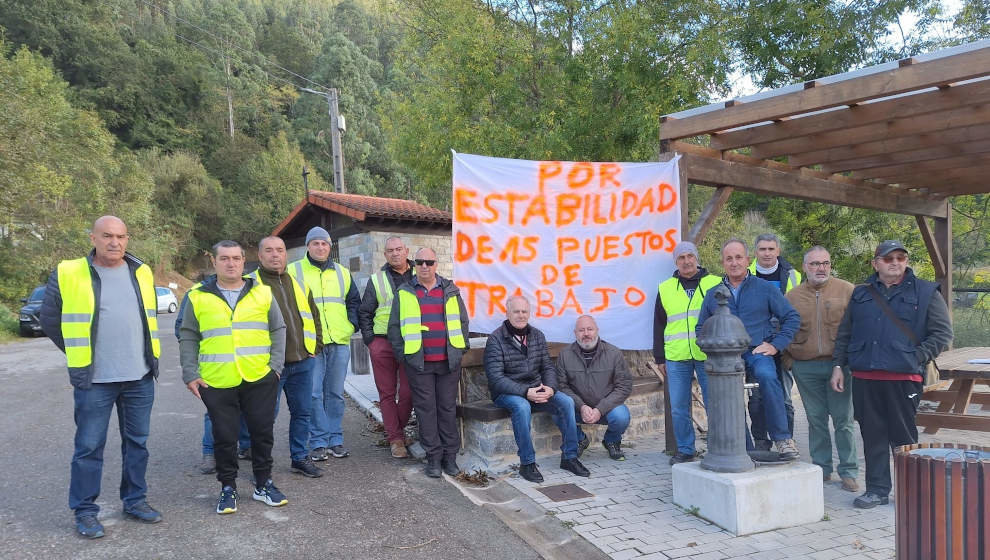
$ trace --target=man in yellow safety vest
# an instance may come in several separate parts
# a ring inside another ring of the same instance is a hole
[[[104,216],[95,221],[90,236],[94,249],[84,258],[62,261],[49,278],[40,315],[43,331],[65,354],[74,396],[75,448],[71,464],[69,507],[74,510],[77,533],[88,538],[104,537],[104,528],[97,518],[100,508],[96,501],[100,493],[104,449],[111,410],[116,406],[121,428],[122,451],[121,492],[124,515],[149,524],[162,521],[162,515],[147,503],[145,474],[149,456],[147,445],[160,350],[157,326],[157,298],[151,269],[126,251],[129,235],[125,223],[115,216]]]
[[[243,275],[245,258],[243,248],[235,241],[221,241],[214,246],[211,258],[216,274],[188,291],[179,341],[183,381],[194,395],[204,402],[212,422],[217,478],[222,487],[216,510],[219,515],[237,512],[237,438],[242,414],[250,432],[253,471],[256,488],[252,498],[271,506],[285,505],[288,501],[271,480],[273,433],[275,407],[285,355],[285,325],[279,306],[273,297],[271,288]]]
[[[413,261],[408,260],[408,250],[400,236],[391,236],[386,239],[384,251],[386,262],[371,278],[366,287],[358,313],[362,338],[369,351],[374,378],[379,395],[380,410],[392,456],[396,458],[408,458],[404,431],[412,410],[412,398],[407,376],[401,360],[397,359],[387,339],[388,321],[398,286],[411,281],[414,275]]]

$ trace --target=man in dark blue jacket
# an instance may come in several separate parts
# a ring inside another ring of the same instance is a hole
[[[866,492],[854,500],[854,507],[865,509],[888,503],[891,482],[889,466],[889,448],[916,443],[919,438],[915,418],[923,390],[926,365],[950,345],[953,334],[948,308],[940,293],[940,284],[917,278],[908,264],[908,252],[899,241],[888,240],[878,244],[872,264],[876,272],[854,290],[837,332],[833,357],[832,390],[844,392],[842,367],[848,365],[855,380],[852,384],[854,413],[862,434],[866,469]],[[890,316],[876,299],[886,300]]]
[[[560,467],[579,476],[589,477],[589,472],[578,460],[578,441],[574,401],[564,391],[560,393],[555,369],[551,361],[545,337],[541,331],[529,325],[530,305],[527,299],[521,296],[512,296],[506,302],[507,320],[489,336],[484,352],[484,366],[492,399],[496,405],[509,411],[520,458],[520,476],[531,482],[542,483],[543,478],[536,465],[530,425],[532,410],[550,412],[562,435],[561,458]]]
[[[722,246],[722,262],[725,273],[723,282],[732,294],[728,304],[730,311],[742,321],[753,345],[741,356],[760,386],[763,399],[764,421],[777,451],[783,459],[796,460],[799,454],[788,425],[784,402],[784,390],[777,373],[774,357],[788,346],[800,326],[800,316],[776,287],[770,283],[751,274],[748,269],[749,261],[748,250],[744,241],[732,238]],[[709,290],[702,305],[695,332],[700,334],[704,323],[713,313],[717,306],[713,290]],[[779,330],[775,328],[774,319],[780,325]]]

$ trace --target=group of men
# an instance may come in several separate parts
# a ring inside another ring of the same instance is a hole
[[[667,378],[677,451],[669,460],[673,464],[694,460],[696,450],[691,408],[692,381],[697,378],[707,407],[706,357],[695,341],[717,306],[713,289],[722,283],[729,291],[728,309],[742,321],[751,342],[742,356],[748,379],[758,384],[749,401],[750,426],[746,441],[750,449],[775,450],[782,459],[795,460],[799,455],[793,437],[792,378],[796,383],[807,414],[812,462],[822,468],[824,481],[831,481],[834,468],[829,418],[834,426],[839,475],[843,490],[858,492],[858,465],[852,418],[858,420],[865,449],[866,491],[854,500],[854,506],[866,509],[888,503],[891,486],[888,454],[893,447],[917,442],[916,414],[922,393],[926,366],[951,344],[952,330],[948,309],[938,284],[918,278],[908,264],[908,250],[898,241],[884,241],[877,246],[871,264],[875,272],[858,287],[832,275],[830,252],[821,245],[806,250],[802,266],[805,278],[780,256],[780,241],[770,233],[756,237],[756,259],[751,263],[746,242],[735,238],[723,243],[720,254],[725,276],[719,277],[699,266],[697,248],[690,242],[680,242],[673,251],[676,269],[671,278],[660,283],[655,309],[654,357]]]
[[[251,460],[255,489],[251,498],[274,507],[289,501],[273,483],[271,454],[280,393],[285,392],[289,413],[290,470],[311,478],[323,475],[314,462],[348,455],[341,429],[344,378],[348,368],[351,335],[358,329],[370,352],[390,453],[397,458],[409,457],[405,428],[414,408],[428,476],[456,475],[460,438],[456,423],[456,399],[462,357],[468,346],[468,316],[456,284],[438,274],[436,252],[422,247],[411,261],[401,237],[389,237],[385,244],[386,264],[370,278],[362,300],[348,270],[329,259],[331,243],[328,231],[316,226],[307,233],[305,257],[289,264],[283,240],[269,236],[259,242],[259,269],[245,276],[245,250],[233,240],[215,244],[211,258],[216,274],[190,288],[175,324],[184,383],[206,406],[203,471],[215,473],[221,487],[216,509],[218,514],[236,513],[238,458]],[[952,333],[947,308],[937,284],[917,278],[907,264],[908,251],[895,240],[879,244],[872,263],[876,273],[859,287],[832,276],[828,251],[816,245],[804,254],[805,282],[779,255],[779,241],[770,234],[757,238],[757,260],[751,265],[746,243],[734,238],[722,245],[723,278],[700,268],[696,246],[681,241],[673,251],[676,271],[659,285],[655,311],[654,355],[668,382],[677,448],[671,464],[694,459],[694,432],[690,409],[692,381],[696,376],[707,404],[705,357],[695,340],[716,306],[713,288],[722,283],[730,290],[729,310],[741,319],[752,342],[742,356],[749,376],[759,384],[759,398],[751,398],[752,447],[772,442],[783,458],[797,459],[789,395],[792,371],[808,415],[812,459],[830,480],[833,467],[828,418],[834,422],[843,488],[855,492],[857,471],[848,386],[866,449],[866,493],[855,500],[858,508],[887,503],[890,485],[888,448],[917,441],[915,421],[925,366],[950,344]],[[86,257],[61,262],[50,277],[41,314],[43,330],[65,354],[74,393],[76,431],[69,496],[79,534],[92,539],[105,535],[97,515],[108,421],[114,406],[120,422],[123,462],[120,491],[125,515],[150,524],[163,518],[146,500],[147,441],[160,353],[154,280],[150,268],[126,251],[129,237],[123,220],[106,215],[95,221],[90,236],[94,248]],[[492,402],[510,413],[523,479],[540,483],[530,429],[532,411],[548,410],[562,435],[560,468],[579,476],[591,475],[578,458],[591,444],[580,424],[606,425],[602,443],[611,460],[625,460],[620,441],[630,422],[631,375],[619,348],[601,339],[594,317],[579,316],[574,327],[575,340],[552,361],[544,334],[530,323],[530,303],[522,296],[506,300],[506,320],[489,335],[483,358]]]

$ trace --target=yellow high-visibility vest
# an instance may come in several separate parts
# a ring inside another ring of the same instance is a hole
[[[790,291],[795,287],[800,284],[802,277],[800,273],[792,267],[789,272],[785,287],[785,294]],[[749,267],[749,272],[755,276],[757,275],[756,265],[756,261],[754,260]]]
[[[255,282],[249,292],[241,297],[232,311],[226,299],[218,295],[199,288],[190,290],[188,297],[198,322],[201,335],[198,360],[200,376],[211,388],[228,388],[237,386],[243,381],[252,382],[263,378],[269,371],[271,344],[268,315],[272,302],[272,295],[269,287]]]
[[[95,311],[95,295],[93,290],[90,264],[87,258],[61,261],[58,267],[58,283],[62,300],[61,319],[61,331],[64,342],[68,368],[86,367],[92,365],[92,325]],[[157,311],[157,299],[152,271],[146,264],[140,264],[135,272],[147,321],[148,334],[151,341],[152,353],[155,358],[160,357],[160,342],[158,338]]]
[[[376,294],[378,305],[376,309],[373,321],[373,331],[375,335],[387,335],[387,328],[392,305],[394,300],[394,287],[386,270],[380,270],[370,278]],[[412,277],[416,276],[414,269]]]
[[[309,305],[308,292],[308,287],[304,285],[302,286],[297,282],[293,280],[292,284],[296,303],[302,322],[304,337],[304,347],[309,354],[315,354],[316,348],[316,340],[317,334],[312,312]],[[246,276],[253,279],[259,284],[264,285],[258,270],[255,271]],[[286,323],[290,318],[285,318]]]
[[[711,288],[718,285],[721,280],[718,276],[708,274],[700,279],[698,286],[689,299],[678,278],[672,277],[659,284],[658,290],[662,305],[667,315],[667,323],[664,330],[664,354],[666,359],[671,361],[698,360],[706,360],[707,356],[698,346],[696,340],[696,326],[705,295]]]
[[[421,309],[416,294],[406,289],[400,289],[398,293],[400,331],[404,341],[404,353],[409,356],[422,350],[422,332],[430,329],[422,323]],[[448,297],[444,302],[446,328],[448,340],[452,347],[462,349],[466,347],[465,337],[463,332],[459,305],[456,297]]]
[[[314,302],[320,314],[323,344],[349,344],[349,339],[356,329],[348,318],[346,306],[346,296],[350,288],[352,279],[350,273],[338,263],[333,263],[333,269],[324,271],[312,264],[306,256],[299,260],[289,264],[288,271],[298,285],[305,291],[307,288],[313,292]]]

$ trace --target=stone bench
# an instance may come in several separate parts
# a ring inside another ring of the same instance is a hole
[[[491,401],[483,366],[484,340],[472,339],[472,347],[465,355],[462,365],[459,401],[457,413],[461,423],[462,443],[461,467],[467,470],[481,469],[493,473],[505,472],[513,464],[518,464],[518,455],[508,411],[498,407]],[[625,439],[661,433],[663,429],[664,411],[662,384],[645,365],[645,360],[653,360],[648,352],[624,351],[629,366],[634,376],[633,391],[625,403],[631,414],[631,422]],[[549,413],[535,412],[532,419],[532,437],[537,457],[559,455],[562,438]],[[594,443],[600,442],[607,426],[603,425],[579,425]],[[550,354],[554,360],[566,344],[550,343]]]

